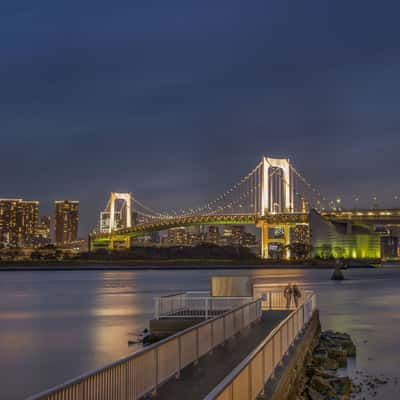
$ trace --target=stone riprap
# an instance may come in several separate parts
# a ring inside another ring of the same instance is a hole
[[[348,334],[330,331],[326,331],[321,333],[315,346],[310,352],[307,358],[302,378],[299,383],[295,397],[296,400],[345,400],[350,399],[351,394],[359,393],[361,388],[357,385],[347,376],[339,376],[338,373],[339,368],[346,368],[348,357],[356,357],[356,347]]]

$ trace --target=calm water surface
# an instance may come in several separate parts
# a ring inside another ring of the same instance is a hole
[[[153,298],[158,295],[184,290],[208,290],[209,278],[212,274],[251,274],[259,284],[268,285],[296,282],[311,287],[317,292],[322,324],[324,329],[334,329],[351,333],[358,346],[359,353],[354,368],[372,374],[384,374],[392,378],[391,384],[383,386],[378,390],[378,399],[400,398],[400,387],[394,381],[400,374],[400,268],[389,267],[381,270],[349,270],[345,272],[347,280],[343,282],[333,282],[329,280],[331,271],[320,270],[196,271],[125,271],[104,272],[100,271],[0,272],[0,400],[20,399],[57,384],[89,370],[101,366],[133,351],[133,347],[128,347],[128,340],[145,327],[153,314]]]

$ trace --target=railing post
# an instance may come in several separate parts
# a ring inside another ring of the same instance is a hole
[[[261,396],[264,396],[265,392],[265,374],[266,370],[265,359],[265,345],[262,349],[262,389],[260,393]]]
[[[178,339],[178,371],[176,375],[176,379],[178,379],[180,378],[181,366],[181,348],[182,348],[181,341],[181,336],[179,336]]]
[[[226,338],[226,318],[224,315],[223,320],[223,335],[224,341],[223,339],[223,344],[225,344]]]
[[[295,337],[295,327],[294,329],[295,323],[295,315],[293,315],[291,319],[292,325],[292,345],[294,345]]]
[[[196,359],[194,363],[195,364],[197,364],[199,361],[199,330],[197,327],[196,332]]]
[[[250,361],[248,365],[249,371],[249,380],[248,384],[249,392],[249,399],[252,399],[252,362]]]
[[[159,373],[158,369],[158,348],[157,346],[154,350],[155,362],[155,379],[154,388],[152,394],[155,396],[157,394],[158,378]]]
[[[160,314],[159,303],[160,299],[159,298],[155,298],[154,300],[155,306],[155,317],[158,321]]]
[[[275,371],[276,366],[275,351],[275,340],[276,334],[272,337],[271,341],[272,353],[272,369],[271,376],[273,376]]]
[[[129,375],[128,373],[129,369],[129,362],[126,362],[124,366],[125,366],[125,400],[128,400],[129,396],[129,383],[128,385]]]
[[[208,314],[209,300],[208,298],[205,298],[205,318],[207,321],[208,317]]]
[[[272,310],[272,291],[269,291],[269,309]]]
[[[214,353],[213,352],[214,346],[214,325],[212,321],[211,324],[211,328],[210,326],[211,330],[210,328],[211,334],[211,347],[210,354]]]

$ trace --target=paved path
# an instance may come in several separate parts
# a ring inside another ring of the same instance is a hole
[[[224,346],[220,346],[215,349],[212,354],[208,354],[201,358],[197,365],[191,365],[182,370],[180,379],[172,379],[159,388],[156,398],[158,400],[201,400],[235,368],[268,334],[275,326],[289,314],[289,311],[269,311],[263,313],[261,320],[250,328],[243,331],[238,335],[227,341]]]

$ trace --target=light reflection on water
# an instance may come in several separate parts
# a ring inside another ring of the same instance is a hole
[[[333,282],[329,280],[332,271],[322,270],[300,270],[214,271],[210,270],[194,271],[117,271],[113,272],[91,271],[17,272],[1,272],[0,277],[0,399],[19,399],[94,368],[101,366],[133,351],[127,344],[133,333],[142,330],[153,313],[153,298],[158,295],[184,290],[208,290],[211,274],[252,274],[257,284],[269,285],[297,283],[313,288],[317,293],[323,327],[349,332],[358,344],[359,353],[354,368],[374,373],[381,372],[395,377],[400,360],[398,348],[400,343],[400,269],[388,268],[381,270],[349,270],[345,272],[347,280],[343,282]],[[382,398],[392,399],[397,387],[386,387],[381,390],[388,392]]]

